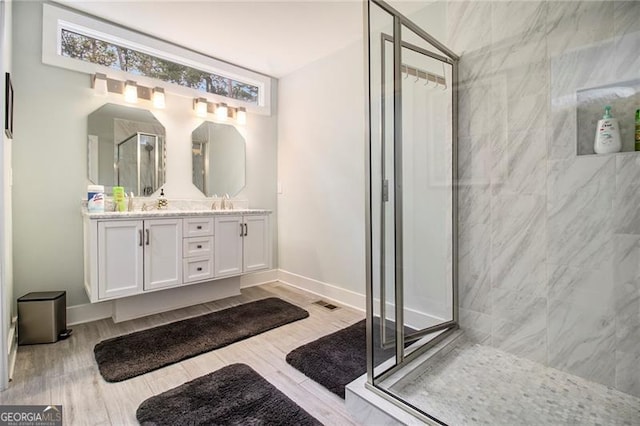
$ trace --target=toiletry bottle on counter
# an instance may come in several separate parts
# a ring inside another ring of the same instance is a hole
[[[594,150],[596,154],[602,154],[618,152],[622,149],[618,123],[617,119],[613,118],[611,114],[611,107],[606,105],[604,115],[602,119],[598,121],[594,145]]]
[[[640,109],[636,109],[635,120],[635,151],[640,151]]]
[[[161,189],[161,192],[159,197],[157,201],[157,208],[160,209],[166,209],[168,205],[168,201],[165,196],[164,191],[164,189]]]
[[[126,211],[125,191],[123,186],[113,186],[113,199],[115,206],[115,211],[122,212]]]
[[[104,213],[104,185],[88,185],[87,194],[87,208],[88,212],[93,213]]]

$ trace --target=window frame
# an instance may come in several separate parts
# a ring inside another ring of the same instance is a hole
[[[233,107],[245,107],[248,111],[265,115],[271,115],[271,77],[207,56],[184,47],[179,46],[94,17],[48,4],[43,4],[42,62],[46,64],[90,74],[98,72],[105,73],[111,78],[136,80],[141,85],[164,88],[167,92],[187,97],[204,97],[213,102],[224,102]],[[131,73],[106,66],[61,55],[62,29],[134,50],[182,65],[228,78],[258,87],[258,104],[252,103],[233,98],[206,92],[158,79]]]

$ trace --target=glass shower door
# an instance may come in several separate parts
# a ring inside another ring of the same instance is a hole
[[[400,131],[389,144],[393,143],[397,156],[403,160],[395,163],[395,172],[400,182],[402,196],[395,206],[396,214],[402,218],[400,225],[396,227],[396,232],[401,233],[402,245],[401,259],[402,265],[402,277],[396,279],[397,291],[403,291],[402,316],[405,327],[405,355],[419,348],[420,344],[408,345],[420,339],[425,343],[443,330],[455,326],[453,295],[453,215],[454,207],[453,174],[453,62],[415,32],[403,24],[400,28],[401,39],[400,58],[400,96],[401,100]]]
[[[425,32],[383,2],[372,0],[368,2],[369,32],[369,184],[370,218],[369,266],[369,383],[384,390],[383,381],[420,353],[446,331],[457,327],[455,280],[455,225],[456,195],[453,183],[455,179],[455,86],[457,57]]]

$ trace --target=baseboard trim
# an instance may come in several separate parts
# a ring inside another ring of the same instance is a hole
[[[77,305],[67,307],[67,325],[71,326],[113,317],[117,322],[192,305],[238,294],[234,288],[237,284],[231,284],[231,289],[224,285],[212,292],[210,288],[206,289],[197,287],[208,287],[239,279],[239,285],[241,289],[279,281],[290,286],[304,290],[330,301],[336,302],[364,312],[366,304],[366,296],[362,294],[327,283],[280,269],[274,269],[241,276],[188,287],[184,287],[127,298],[110,301]],[[438,317],[411,310],[407,310],[405,320],[410,325],[415,324],[416,328],[421,328],[430,324],[440,322]],[[387,310],[389,319],[393,318],[393,305],[388,305]],[[150,307],[150,297],[160,304]],[[122,304],[127,305],[124,313]],[[117,302],[120,306],[116,307]]]
[[[366,295],[342,288],[337,286],[280,269],[278,272],[278,281],[282,282],[286,284],[309,292],[317,295],[321,297],[353,308],[364,312],[366,304]],[[443,322],[442,318],[412,309],[405,309],[405,323],[414,328],[419,329]],[[387,318],[392,319],[394,315],[394,308],[392,304],[387,304]],[[379,306],[379,300],[376,305]]]
[[[240,285],[241,289],[256,286],[273,282],[278,280],[278,270],[272,268],[272,270],[257,272],[240,276]]]
[[[278,271],[278,280],[288,285],[304,290],[322,297],[322,298],[339,303],[364,312],[366,304],[366,296],[362,294],[327,283],[280,269]]]
[[[404,308],[404,324],[415,329],[421,329],[436,325],[446,321],[444,318],[415,310],[411,308]],[[387,301],[385,315],[388,321],[395,321],[395,305]],[[374,305],[374,315],[380,316],[380,299],[374,299],[373,303]]]
[[[66,308],[67,322],[67,326],[69,326],[105,319],[111,317],[113,312],[113,305],[111,301],[85,304],[71,306]]]

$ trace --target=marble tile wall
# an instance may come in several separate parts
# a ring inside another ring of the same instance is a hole
[[[628,1],[523,1],[465,2],[448,2],[448,46],[461,56],[459,102],[459,278],[461,323],[475,339],[522,357],[640,396],[640,246],[640,153],[577,156],[576,92],[581,89],[640,78],[640,2]]]

